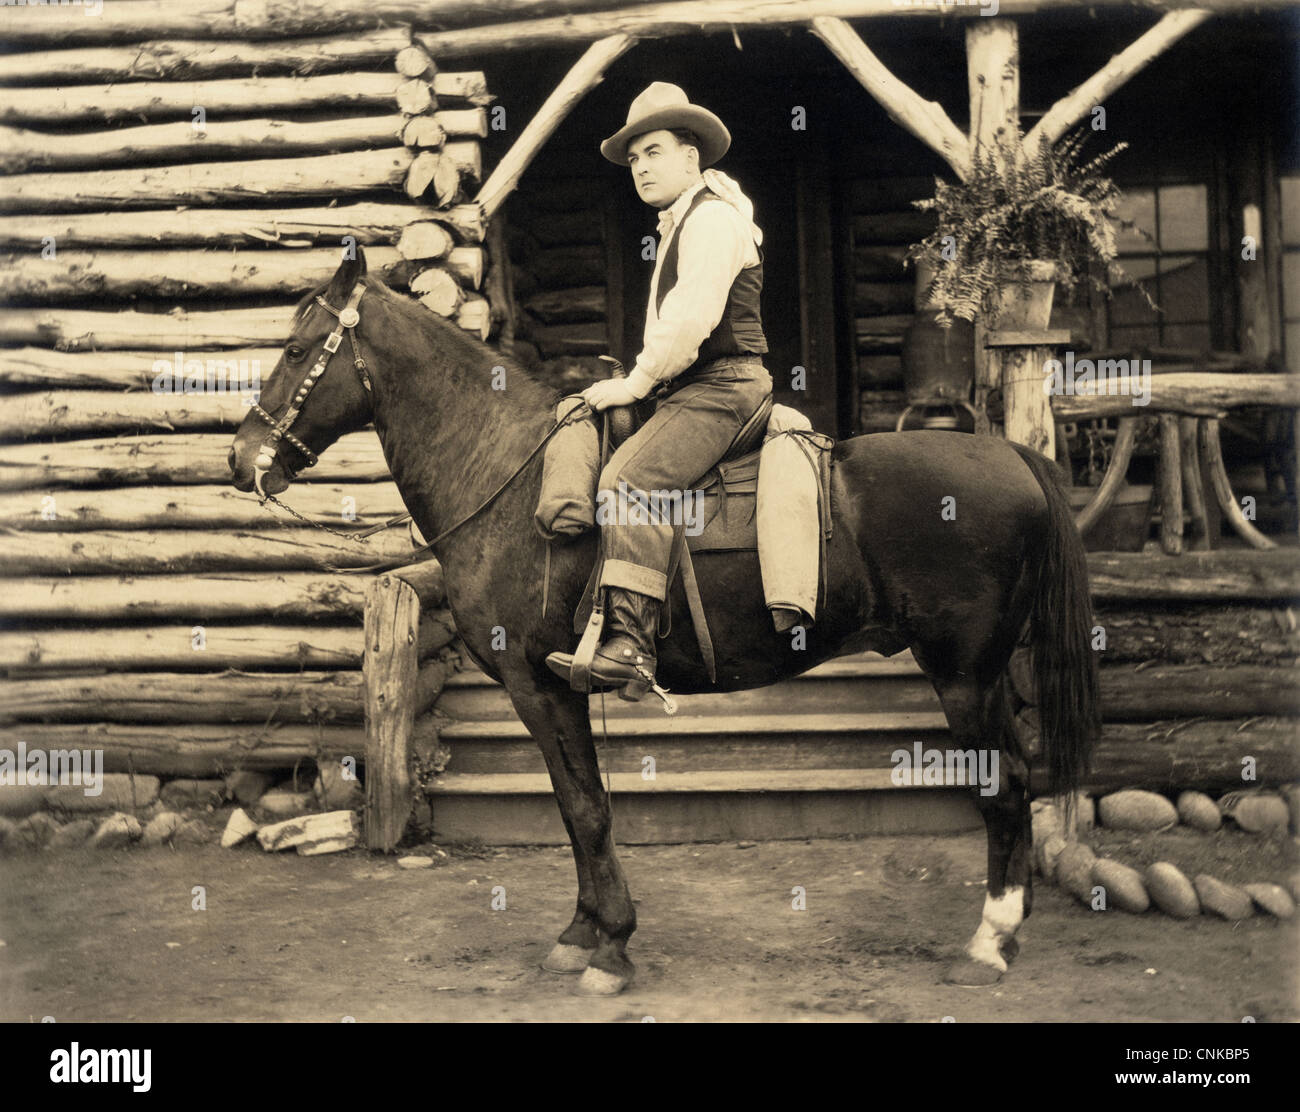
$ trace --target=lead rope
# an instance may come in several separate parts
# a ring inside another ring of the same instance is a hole
[[[575,419],[572,413],[562,420],[555,423],[519,466],[478,506],[453,525],[426,543],[400,559],[357,568],[339,568],[331,566],[326,569],[343,574],[356,574],[372,571],[383,571],[404,566],[421,553],[431,550],[434,546],[466,524],[490,505],[524,470],[557,432]],[[582,412],[582,407],[575,407],[574,413]]]

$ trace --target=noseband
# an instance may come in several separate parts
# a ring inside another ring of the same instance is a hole
[[[283,416],[278,420],[256,402],[250,408],[272,427],[254,460],[255,488],[262,500],[270,498],[263,486],[264,478],[273,465],[282,440],[286,441],[299,452],[306,461],[302,467],[290,471],[291,476],[316,464],[319,458],[305,443],[289,430],[300,414],[308,396],[326,371],[330,358],[340,347],[345,329],[352,349],[354,368],[368,395],[373,391],[366,363],[358,347],[354,329],[359,323],[358,305],[365,291],[364,283],[359,282],[354,286],[346,306],[340,311],[334,309],[318,294],[314,301],[336,318],[339,324],[325,340],[321,354],[298,388]]]

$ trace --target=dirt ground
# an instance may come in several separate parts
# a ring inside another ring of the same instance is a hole
[[[1298,922],[1256,918],[1235,925],[1206,917],[1180,923],[1157,913],[1091,912],[1055,888],[1039,884],[1033,914],[1020,933],[1022,953],[999,985],[982,989],[948,987],[940,977],[978,922],[986,865],[982,834],[628,848],[620,852],[638,906],[639,928],[629,952],[638,966],[637,980],[621,998],[593,1000],[571,996],[574,978],[544,974],[537,965],[571,915],[575,881],[568,850],[455,847],[431,869],[409,871],[360,850],[316,858],[266,854],[253,847],[26,853],[0,862],[0,1020],[341,1020],[682,1020],[1055,1021],[1297,1021]],[[807,910],[792,910],[795,886],[806,889]],[[195,885],[203,887],[207,910],[192,910]],[[491,908],[496,887],[504,888],[505,909]]]

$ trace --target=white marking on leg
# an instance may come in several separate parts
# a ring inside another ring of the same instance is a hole
[[[1013,937],[1023,921],[1024,893],[1023,886],[1009,887],[1001,897],[986,896],[980,925],[966,948],[967,954],[975,960],[993,966],[1001,972],[1006,972],[1007,964],[1000,951],[1001,944],[1009,937]]]

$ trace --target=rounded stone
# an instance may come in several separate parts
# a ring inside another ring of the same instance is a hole
[[[1289,812],[1289,830],[1292,835],[1300,835],[1300,784],[1292,784],[1283,788],[1281,793],[1287,804]]]
[[[196,820],[192,820],[180,826],[172,837],[172,845],[198,845],[207,844],[210,840],[210,834],[208,828],[202,823]]]
[[[1243,890],[1247,892],[1258,907],[1277,918],[1290,918],[1295,914],[1296,904],[1288,892],[1280,886],[1272,883],[1251,883],[1243,886]]]
[[[161,846],[172,838],[185,820],[182,815],[171,811],[163,811],[150,820],[144,828],[141,839],[142,846]]]
[[[47,848],[54,849],[60,849],[73,848],[84,845],[87,840],[95,831],[95,822],[90,819],[79,819],[68,823],[61,827],[51,838]]]
[[[119,812],[109,816],[100,823],[91,840],[91,844],[96,848],[118,848],[128,846],[141,837],[142,829],[138,820],[132,815]]]
[[[1056,881],[1057,875],[1059,858],[1068,843],[1059,833],[1051,833],[1041,842],[1035,844],[1035,861],[1042,876],[1049,881]]]
[[[59,823],[51,816],[44,812],[37,812],[28,816],[16,825],[6,840],[6,845],[14,848],[39,849],[47,845],[59,830]]]
[[[1231,812],[1231,817],[1243,830],[1252,833],[1270,836],[1278,836],[1285,833],[1289,825],[1290,815],[1286,802],[1279,796],[1270,794],[1260,794],[1247,796],[1238,800]]]
[[[1178,796],[1177,807],[1178,816],[1182,823],[1196,830],[1209,833],[1219,829],[1222,819],[1218,806],[1207,794],[1197,791],[1184,791]]]
[[[1297,903],[1300,904],[1300,870],[1290,874],[1283,883],[1283,885]]]
[[[1098,858],[1093,864],[1091,875],[1093,885],[1101,885],[1106,891],[1107,906],[1113,906],[1138,915],[1148,910],[1150,902],[1141,874],[1137,870],[1118,861]]]
[[[1164,796],[1150,791],[1127,789],[1102,797],[1099,806],[1100,817],[1102,825],[1109,828],[1146,832],[1159,830],[1175,825],[1178,820],[1178,814],[1173,804]]]
[[[1203,910],[1230,921],[1236,921],[1252,917],[1254,913],[1253,903],[1249,894],[1239,887],[1225,883],[1207,874],[1198,874],[1193,882]]]
[[[1089,847],[1077,842],[1073,842],[1066,845],[1057,859],[1056,876],[1059,885],[1085,903],[1090,904],[1092,899],[1092,868],[1096,856]]]
[[[1182,871],[1170,862],[1157,862],[1147,868],[1144,877],[1148,894],[1151,900],[1161,911],[1175,918],[1187,919],[1196,917],[1200,912],[1200,903],[1195,887]]]

